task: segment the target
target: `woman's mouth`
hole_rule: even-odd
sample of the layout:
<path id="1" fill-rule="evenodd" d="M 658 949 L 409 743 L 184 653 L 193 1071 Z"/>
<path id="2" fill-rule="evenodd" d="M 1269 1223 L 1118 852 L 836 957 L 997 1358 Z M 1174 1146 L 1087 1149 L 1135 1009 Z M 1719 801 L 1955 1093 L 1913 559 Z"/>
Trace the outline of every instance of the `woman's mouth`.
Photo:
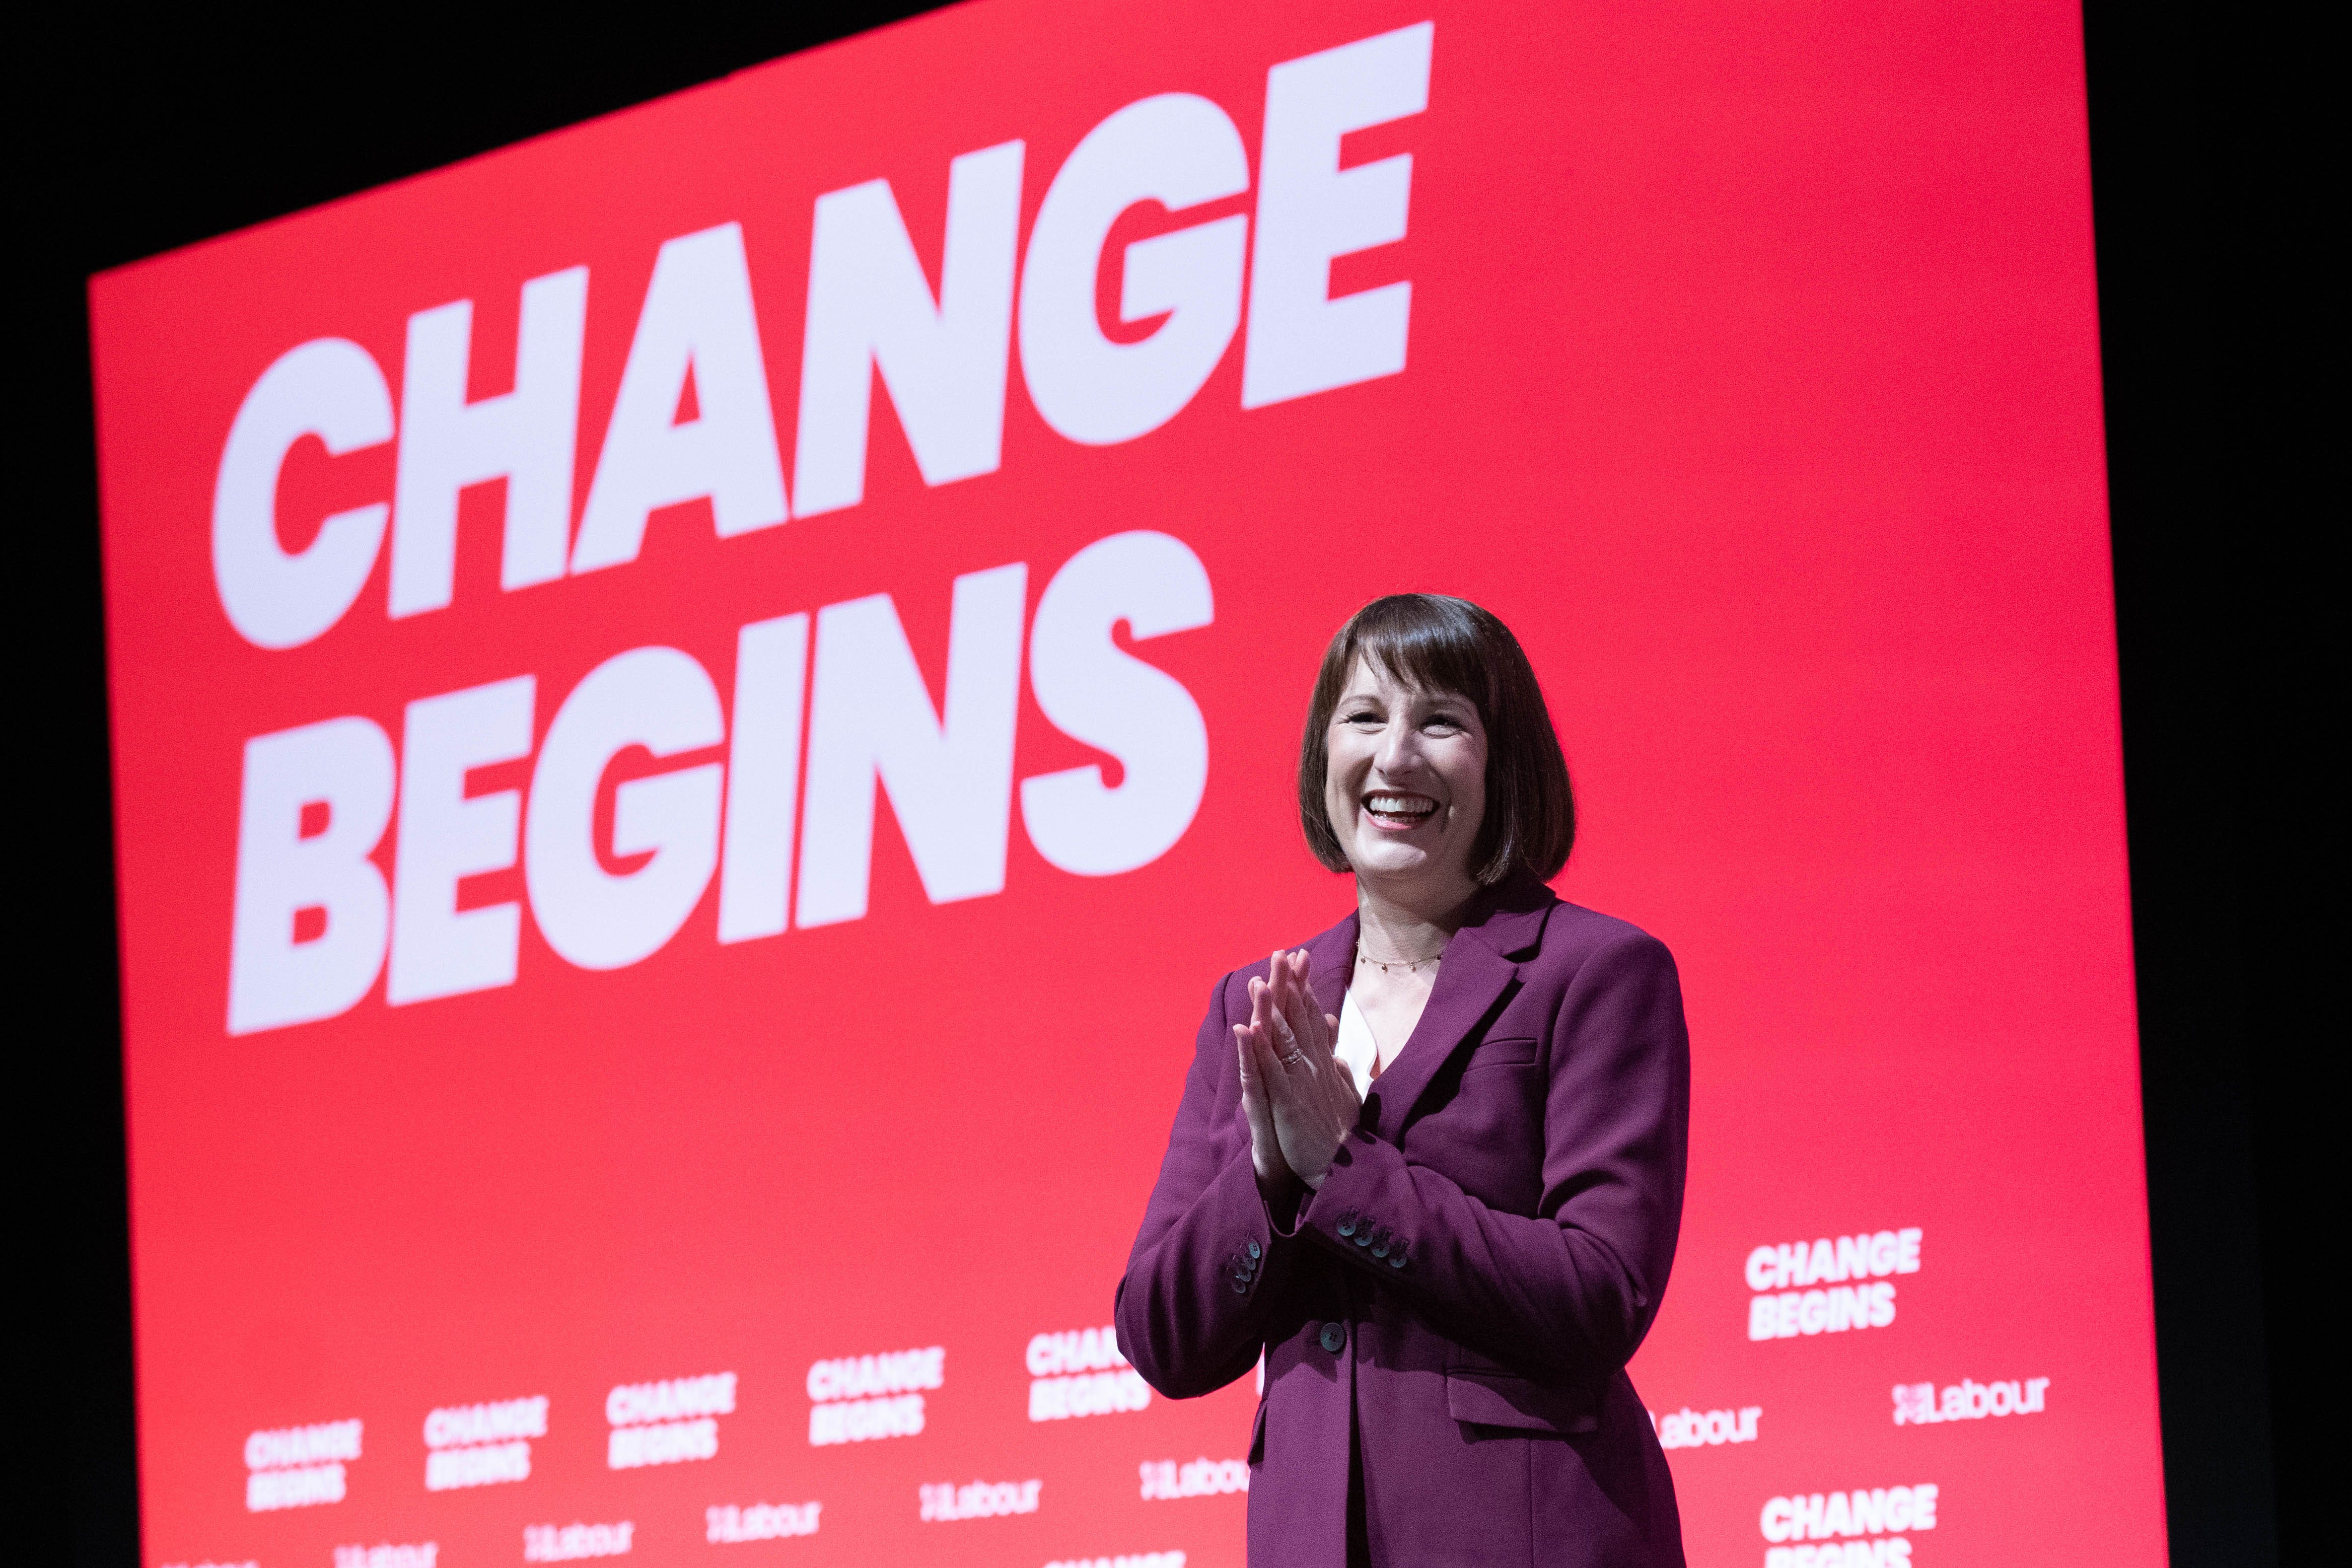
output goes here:
<path id="1" fill-rule="evenodd" d="M 1430 819 L 1437 809 L 1437 803 L 1430 797 L 1410 793 L 1379 792 L 1364 796 L 1363 810 L 1375 823 L 1386 829 L 1406 830 L 1417 827 Z"/>

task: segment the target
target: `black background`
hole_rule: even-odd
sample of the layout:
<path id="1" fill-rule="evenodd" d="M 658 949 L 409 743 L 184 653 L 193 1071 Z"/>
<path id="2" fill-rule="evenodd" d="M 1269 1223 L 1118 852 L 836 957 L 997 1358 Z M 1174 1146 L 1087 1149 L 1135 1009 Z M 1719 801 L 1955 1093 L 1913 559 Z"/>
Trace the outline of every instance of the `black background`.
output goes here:
<path id="1" fill-rule="evenodd" d="M 2086 32 L 2136 941 L 2169 1527 L 2175 1563 L 2265 1564 L 2315 1553 L 2310 1482 L 2322 1409 L 2335 1398 L 2304 1321 L 2343 1221 L 2318 1215 L 2322 1093 L 2310 1064 L 2345 1032 L 2315 1022 L 2336 834 L 2305 759 L 2336 721 L 2319 691 L 2317 596 L 2331 573 L 2310 547 L 2342 501 L 2317 489 L 2315 387 L 2334 379 L 2305 251 L 2311 196 L 2290 165 L 2309 144 L 2289 38 L 2216 32 L 2211 12 L 2105 0 L 2087 7 Z M 20 914 L 31 930 L 9 1055 L 17 1240 L 8 1275 L 39 1311 L 16 1339 L 17 1450 L 54 1468 L 46 1486 L 26 1475 L 6 1556 L 118 1568 L 139 1563 L 130 1288 L 95 474 L 83 288 L 89 273 L 396 179 L 929 8 L 902 3 L 745 19 L 668 13 L 358 12 L 307 22 L 87 11 L 13 40 L 12 245 L 21 271 L 16 428 L 5 469 L 26 479 L 5 526 L 18 629 L 16 775 Z"/>

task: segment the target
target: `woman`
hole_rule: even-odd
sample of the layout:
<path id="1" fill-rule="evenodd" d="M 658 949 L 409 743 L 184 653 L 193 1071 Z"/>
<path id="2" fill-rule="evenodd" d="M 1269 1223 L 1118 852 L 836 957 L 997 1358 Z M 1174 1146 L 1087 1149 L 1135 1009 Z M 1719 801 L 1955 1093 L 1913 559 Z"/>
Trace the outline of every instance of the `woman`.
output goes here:
<path id="1" fill-rule="evenodd" d="M 1168 1151 L 1117 1299 L 1120 1347 L 1150 1384 L 1173 1398 L 1208 1394 L 1264 1363 L 1264 1390 L 1250 1446 L 1249 1560 L 1262 1568 L 1432 1568 L 1440 1564 L 1681 1565 L 1683 1557 L 1671 1479 L 1644 1410 L 1622 1370 L 1655 1314 L 1675 1249 L 1685 1174 L 1688 1053 L 1676 974 L 1665 947 L 1633 926 L 1559 900 L 1544 885 L 1566 862 L 1575 823 L 1565 764 L 1533 669 L 1501 621 L 1460 598 L 1404 594 L 1366 605 L 1331 640 L 1316 683 L 1298 771 L 1302 827 L 1324 865 L 1355 873 L 1357 912 L 1302 948 L 1225 976 L 1213 990 Z"/>

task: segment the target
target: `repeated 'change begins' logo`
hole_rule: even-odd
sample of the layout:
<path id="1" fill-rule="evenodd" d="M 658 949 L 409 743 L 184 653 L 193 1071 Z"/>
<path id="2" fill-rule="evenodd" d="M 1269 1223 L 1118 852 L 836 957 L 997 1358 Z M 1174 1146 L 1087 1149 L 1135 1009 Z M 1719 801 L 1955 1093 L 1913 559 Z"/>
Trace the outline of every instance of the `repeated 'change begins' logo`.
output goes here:
<path id="1" fill-rule="evenodd" d="M 341 1502 L 347 1493 L 347 1464 L 359 1460 L 362 1451 L 362 1422 L 356 1418 L 296 1427 L 255 1431 L 247 1439 L 243 1452 L 249 1472 L 246 1494 L 246 1508 L 255 1512 Z"/>
<path id="2" fill-rule="evenodd" d="M 1924 1231 L 1918 1226 L 1756 1247 L 1746 1259 L 1745 1277 L 1750 1290 L 1765 1293 L 1751 1298 L 1747 1337 L 1758 1341 L 1887 1327 L 1896 1319 L 1896 1289 L 1884 1276 L 1918 1272 Z M 1829 1289 L 1785 1289 L 1791 1285 Z"/>
<path id="3" fill-rule="evenodd" d="M 1029 1420 L 1039 1422 L 1139 1411 L 1150 1406 L 1150 1389 L 1118 1350 L 1115 1327 L 1108 1326 L 1037 1334 L 1029 1342 L 1024 1360 L 1032 1378 L 1028 1406 Z"/>
<path id="4" fill-rule="evenodd" d="M 616 1386 L 608 1394 L 605 1412 L 613 1428 L 608 1442 L 607 1468 L 620 1469 L 714 1458 L 719 1447 L 717 1415 L 734 1412 L 737 1373 L 729 1372 L 694 1377 Z"/>
<path id="5" fill-rule="evenodd" d="M 821 1361 L 811 1365 L 806 1385 L 813 1405 L 810 1415 L 809 1443 L 820 1447 L 920 1435 L 926 1424 L 925 1392 L 940 1390 L 944 1382 L 944 1348 L 931 1347 Z"/>
<path id="6" fill-rule="evenodd" d="M 1936 1529 L 1939 1488 L 1934 1483 L 1773 1497 L 1764 1504 L 1759 1523 L 1766 1542 L 1805 1544 L 1772 1545 L 1766 1552 L 1764 1568 L 1906 1568 L 1913 1554 L 1909 1533 Z"/>
<path id="7" fill-rule="evenodd" d="M 546 1437 L 549 1397 L 539 1395 L 491 1403 L 436 1408 L 427 1415 L 422 1434 L 427 1449 L 425 1485 L 428 1492 L 526 1480 L 531 1473 L 530 1439 Z"/>

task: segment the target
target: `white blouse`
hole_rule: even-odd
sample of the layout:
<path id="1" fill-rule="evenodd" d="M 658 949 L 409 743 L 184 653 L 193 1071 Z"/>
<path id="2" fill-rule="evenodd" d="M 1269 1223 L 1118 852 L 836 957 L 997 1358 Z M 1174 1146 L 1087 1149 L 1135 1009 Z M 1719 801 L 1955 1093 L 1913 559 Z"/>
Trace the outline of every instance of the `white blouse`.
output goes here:
<path id="1" fill-rule="evenodd" d="M 1335 1055 L 1350 1068 L 1360 1095 L 1369 1094 L 1374 1078 L 1393 1059 L 1394 1051 L 1384 1054 L 1357 1003 L 1352 986 L 1345 994 L 1338 1029 Z"/>

